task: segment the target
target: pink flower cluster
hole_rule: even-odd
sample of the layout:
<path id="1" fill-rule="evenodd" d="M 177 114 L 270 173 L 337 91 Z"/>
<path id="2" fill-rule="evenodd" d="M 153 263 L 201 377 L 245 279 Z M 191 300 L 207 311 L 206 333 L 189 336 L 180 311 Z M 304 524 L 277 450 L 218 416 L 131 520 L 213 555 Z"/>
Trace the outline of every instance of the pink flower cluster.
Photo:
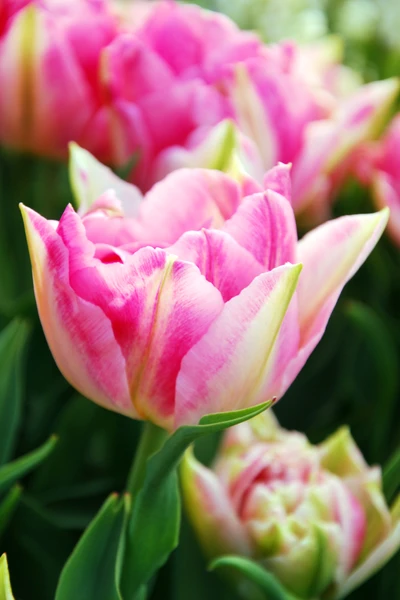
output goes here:
<path id="1" fill-rule="evenodd" d="M 209 167 L 209 153 L 195 153 L 200 144 L 214 145 L 213 129 L 226 119 L 232 120 L 241 130 L 240 150 L 251 175 L 261 181 L 263 173 L 279 162 L 292 163 L 293 199 L 296 212 L 307 212 L 309 220 L 323 220 L 329 212 L 329 202 L 338 180 L 344 176 L 341 166 L 353 148 L 372 135 L 376 120 L 385 113 L 397 90 L 397 83 L 391 80 L 358 87 L 339 64 L 335 51 L 301 49 L 290 43 L 265 47 L 255 35 L 240 31 L 227 17 L 170 1 L 121 5 L 103 0 L 2 0 L 0 16 L 0 139 L 2 144 L 36 153 L 63 158 L 66 154 L 68 142 L 75 141 L 106 163 L 119 167 L 135 157 L 137 163 L 131 178 L 145 191 L 171 170 L 183 166 Z"/>

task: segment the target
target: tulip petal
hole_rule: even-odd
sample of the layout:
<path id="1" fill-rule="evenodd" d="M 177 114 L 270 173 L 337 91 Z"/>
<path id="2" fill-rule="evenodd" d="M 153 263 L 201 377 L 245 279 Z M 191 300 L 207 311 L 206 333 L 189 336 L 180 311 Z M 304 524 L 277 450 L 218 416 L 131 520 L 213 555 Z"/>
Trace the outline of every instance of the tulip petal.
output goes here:
<path id="1" fill-rule="evenodd" d="M 297 260 L 303 263 L 304 267 L 298 288 L 299 316 L 303 344 L 316 334 L 321 337 L 330 314 L 345 284 L 356 272 L 366 259 L 377 243 L 388 221 L 389 213 L 387 209 L 378 213 L 363 215 L 345 216 L 326 223 L 310 232 L 298 243 L 297 252 Z"/>
<path id="2" fill-rule="evenodd" d="M 84 214 L 89 211 L 100 196 L 110 189 L 114 190 L 119 201 L 121 202 L 123 214 L 128 217 L 133 217 L 137 215 L 140 203 L 143 197 L 139 189 L 135 186 L 126 182 L 118 177 L 107 167 L 98 161 L 95 157 L 75 143 L 70 143 L 70 159 L 69 166 L 71 185 L 75 199 L 78 205 L 80 214 Z"/>
<path id="3" fill-rule="evenodd" d="M 191 349 L 183 359 L 177 380 L 176 397 L 176 423 L 196 423 L 202 415 L 253 405 L 270 399 L 268 383 L 273 376 L 270 371 L 270 359 L 282 322 L 295 289 L 301 265 L 285 265 L 255 278 L 252 283 L 238 295 L 226 303 L 224 309 L 212 324 L 206 334 Z"/>
<path id="4" fill-rule="evenodd" d="M 395 182 L 391 176 L 383 171 L 378 171 L 373 179 L 372 188 L 374 198 L 376 206 L 380 209 L 387 207 L 390 209 L 390 216 L 388 224 L 388 230 L 392 236 L 393 240 L 400 246 L 400 189 L 399 185 L 396 186 Z"/>
<path id="5" fill-rule="evenodd" d="M 237 64 L 235 67 L 235 79 L 232 91 L 232 97 L 235 108 L 237 120 L 243 133 L 255 142 L 260 153 L 263 163 L 265 169 L 269 169 L 277 162 L 279 149 L 275 129 L 265 108 L 259 93 L 250 76 L 249 72 L 244 64 Z"/>
<path id="6" fill-rule="evenodd" d="M 279 164 L 266 172 L 264 176 L 263 185 L 265 190 L 272 190 L 278 194 L 279 194 L 291 202 L 291 179 L 290 174 L 291 168 L 290 164 L 279 163 Z"/>
<path id="7" fill-rule="evenodd" d="M 35 3 L 30 3 L 15 15 L 12 26 L 8 29 L 0 43 L 0 78 L 2 82 L 2 92 L 0 96 L 0 136 L 3 142 L 26 150 L 58 157 L 65 157 L 67 144 L 73 139 L 77 139 L 90 120 L 94 109 L 92 93 L 64 30 L 65 24 L 60 16 L 42 8 Z M 73 94 L 66 93 L 66 88 L 73 89 Z"/>
<path id="8" fill-rule="evenodd" d="M 388 209 L 378 213 L 362 215 L 346 216 L 328 222 L 315 229 L 302 238 L 297 247 L 297 260 L 304 265 L 297 290 L 298 310 L 300 330 L 299 351 L 286 370 L 282 381 L 281 396 L 293 381 L 322 337 L 332 311 L 345 284 L 351 278 L 366 259 L 380 238 L 388 220 Z"/>
<path id="9" fill-rule="evenodd" d="M 135 226 L 135 236 L 137 240 L 151 240 L 156 243 L 160 241 L 173 244 L 184 232 L 204 228 L 219 228 L 235 211 L 241 200 L 241 191 L 239 185 L 226 175 L 217 171 L 197 169 L 182 169 L 168 175 L 163 181 L 155 185 L 146 196 L 145 201 L 140 205 L 139 217 Z"/>
<path id="10" fill-rule="evenodd" d="M 168 429 L 172 427 L 174 415 L 175 383 L 183 356 L 203 335 L 222 309 L 223 301 L 220 292 L 202 276 L 194 264 L 177 260 L 177 257 L 163 250 L 145 247 L 124 259 L 105 264 L 94 257 L 95 246 L 86 239 L 84 227 L 78 215 L 71 208 L 66 210 L 59 224 L 57 231 L 69 252 L 69 281 L 76 294 L 91 305 L 99 308 L 111 323 L 115 339 L 125 360 L 124 368 L 129 384 L 131 401 L 140 416 Z"/>
<path id="11" fill-rule="evenodd" d="M 167 250 L 182 259 L 196 264 L 204 276 L 221 292 L 224 302 L 239 294 L 242 290 L 250 284 L 254 278 L 264 272 L 264 267 L 246 250 L 241 246 L 229 235 L 221 231 L 203 229 L 198 232 L 187 232 L 172 246 Z"/>
<path id="12" fill-rule="evenodd" d="M 83 300 L 74 291 L 69 282 L 70 270 L 68 252 L 63 242 L 52 223 L 26 207 L 22 207 L 22 211 L 31 258 L 36 299 L 39 313 L 46 337 L 56 362 L 66 379 L 84 395 L 105 407 L 132 416 L 137 416 L 131 402 L 127 379 L 123 375 L 125 371 L 125 361 L 115 338 L 111 323 L 100 308 Z"/>
<path id="13" fill-rule="evenodd" d="M 400 497 L 399 497 L 392 511 L 394 524 L 390 533 L 383 542 L 374 549 L 366 558 L 363 562 L 356 567 L 344 583 L 338 589 L 335 595 L 335 599 L 347 597 L 351 592 L 363 583 L 388 562 L 393 555 L 397 552 L 400 547 L 400 521 L 399 517 L 400 507 Z"/>
<path id="14" fill-rule="evenodd" d="M 174 146 L 166 149 L 158 156 L 154 170 L 154 177 L 156 181 L 160 181 L 169 173 L 179 168 L 202 168 L 215 169 L 226 172 L 229 169 L 234 151 L 237 145 L 237 136 L 235 126 L 231 120 L 225 119 L 210 129 L 205 138 L 193 147 L 188 147 Z"/>
<path id="15" fill-rule="evenodd" d="M 206 554 L 210 558 L 228 553 L 233 553 L 247 556 L 251 556 L 251 542 L 245 527 L 240 521 L 235 512 L 227 492 L 214 473 L 196 460 L 191 449 L 185 453 L 181 468 L 181 475 L 183 499 L 191 521 L 198 535 Z"/>
<path id="16" fill-rule="evenodd" d="M 330 119 L 312 122 L 306 130 L 304 146 L 293 167 L 292 177 L 294 205 L 296 213 L 303 211 L 314 197 L 309 191 L 314 189 L 318 175 L 322 172 L 332 172 L 349 154 L 357 145 L 373 136 L 388 112 L 398 92 L 399 86 L 398 80 L 394 78 L 376 82 L 363 86 L 347 100 L 340 104 L 337 110 Z"/>
<path id="17" fill-rule="evenodd" d="M 288 200 L 276 192 L 270 190 L 263 193 L 255 194 L 245 199 L 231 219 L 226 222 L 222 228 L 226 232 L 230 234 L 237 242 L 247 250 L 262 264 L 269 270 L 288 262 L 295 262 L 296 245 L 297 237 L 296 226 L 293 211 Z"/>
<path id="18" fill-rule="evenodd" d="M 348 427 L 342 427 L 323 442 L 319 447 L 321 454 L 321 464 L 323 467 L 341 478 L 353 477 L 365 472 L 368 466 L 352 437 Z"/>

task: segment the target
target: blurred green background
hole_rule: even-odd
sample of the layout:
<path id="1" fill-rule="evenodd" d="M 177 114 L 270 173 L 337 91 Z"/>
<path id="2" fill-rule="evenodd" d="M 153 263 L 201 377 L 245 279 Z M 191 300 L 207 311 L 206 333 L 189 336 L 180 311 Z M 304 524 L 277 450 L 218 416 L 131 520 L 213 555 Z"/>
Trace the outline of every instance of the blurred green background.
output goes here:
<path id="1" fill-rule="evenodd" d="M 50 218 L 57 218 L 71 197 L 66 166 L 14 154 L 2 149 L 0 155 L 0 410 L 0 465 L 37 449 L 55 432 L 59 441 L 46 459 L 16 484 L 11 481 L 6 490 L 0 488 L 0 553 L 7 550 L 15 598 L 23 600 L 52 600 L 60 571 L 82 532 L 111 491 L 123 491 L 140 429 L 140 424 L 100 408 L 80 397 L 60 375 L 48 350 L 37 316 L 33 297 L 29 263 L 20 215 L 17 206 L 21 202 L 35 208 Z M 333 314 L 325 336 L 297 380 L 277 407 L 276 412 L 283 426 L 304 431 L 313 442 L 319 442 L 344 423 L 348 423 L 355 439 L 369 462 L 385 464 L 400 444 L 399 364 L 400 360 L 400 253 L 385 236 L 357 275 L 347 286 Z M 300 41 L 309 41 L 327 33 L 338 33 L 345 38 L 345 62 L 363 73 L 367 80 L 400 74 L 400 2 L 385 0 L 306 1 L 296 0 L 216 0 L 208 2 L 208 7 L 226 12 L 244 28 L 256 28 L 267 41 L 293 37 Z M 216 575 L 205 572 L 206 566 L 188 525 L 184 523 L 180 545 L 161 572 L 154 586 L 152 599 L 197 600 L 234 600 L 235 596 Z M 400 598 L 400 554 L 371 580 L 351 595 L 352 599 Z M 342 192 L 335 206 L 336 215 L 373 210 L 367 192 L 351 181 Z M 198 449 L 204 461 L 210 461 L 219 440 L 207 437 Z"/>

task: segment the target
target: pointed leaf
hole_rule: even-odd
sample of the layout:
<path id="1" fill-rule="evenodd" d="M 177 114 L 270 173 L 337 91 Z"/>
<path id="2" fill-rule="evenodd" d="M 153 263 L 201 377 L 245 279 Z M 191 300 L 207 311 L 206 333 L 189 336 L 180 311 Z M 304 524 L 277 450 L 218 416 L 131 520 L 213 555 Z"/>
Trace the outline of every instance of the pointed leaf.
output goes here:
<path id="1" fill-rule="evenodd" d="M 16 481 L 25 475 L 43 461 L 51 452 L 57 442 L 56 436 L 51 436 L 48 441 L 36 450 L 1 467 L 0 468 L 0 493 L 4 491 Z"/>
<path id="2" fill-rule="evenodd" d="M 186 448 L 197 439 L 209 433 L 215 433 L 249 419 L 262 412 L 271 405 L 270 401 L 257 406 L 235 411 L 209 415 L 202 418 L 199 425 L 181 427 L 166 441 L 161 449 L 149 458 L 143 485 L 134 503 L 132 514 L 129 521 L 121 586 L 124 599 L 133 597 L 137 592 L 164 563 L 173 549 L 177 546 L 180 526 L 180 498 L 176 468 Z"/>
<path id="3" fill-rule="evenodd" d="M 259 586 L 266 595 L 266 600 L 295 600 L 295 597 L 287 592 L 278 580 L 271 573 L 255 562 L 247 558 L 236 556 L 226 556 L 213 560 L 208 569 L 213 570 L 217 568 L 226 567 L 237 570 L 248 579 Z"/>
<path id="4" fill-rule="evenodd" d="M 389 504 L 392 501 L 396 493 L 400 487 L 400 446 L 387 463 L 383 471 L 383 485 L 385 496 Z"/>
<path id="5" fill-rule="evenodd" d="M 114 493 L 106 501 L 81 538 L 62 571 L 54 600 L 122 600 L 119 588 L 118 558 L 130 501 L 127 495 L 120 499 Z"/>
<path id="6" fill-rule="evenodd" d="M 26 342 L 29 332 L 29 326 L 25 323 L 18 320 L 14 320 L 1 332 L 0 337 L 0 465 L 8 461 L 12 453 L 19 424 L 23 391 L 22 390 L 22 367 L 24 350 L 26 346 Z"/>
<path id="7" fill-rule="evenodd" d="M 22 491 L 21 486 L 15 485 L 9 492 L 0 504 L 0 536 L 1 536 L 8 524 L 17 507 Z"/>

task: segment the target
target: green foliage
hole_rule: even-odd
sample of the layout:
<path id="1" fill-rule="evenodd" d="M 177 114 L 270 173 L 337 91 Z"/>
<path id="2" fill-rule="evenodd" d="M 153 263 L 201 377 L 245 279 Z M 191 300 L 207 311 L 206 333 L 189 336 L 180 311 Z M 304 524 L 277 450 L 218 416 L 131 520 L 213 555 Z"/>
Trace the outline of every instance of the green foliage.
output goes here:
<path id="1" fill-rule="evenodd" d="M 254 583 L 263 593 L 262 597 L 266 600 L 298 600 L 285 589 L 275 577 L 275 576 L 259 565 L 255 562 L 249 559 L 237 556 L 224 556 L 213 561 L 209 567 L 211 570 L 223 568 L 237 571 L 247 579 Z M 249 600 L 252 598 L 251 587 L 248 591 Z M 257 595 L 256 591 L 253 595 Z"/>
<path id="2" fill-rule="evenodd" d="M 5 463 L 10 457 L 13 451 L 20 421 L 22 407 L 23 385 L 23 364 L 24 352 L 29 331 L 28 325 L 22 321 L 14 320 L 0 333 L 0 443 L 0 465 Z"/>
<path id="3" fill-rule="evenodd" d="M 180 499 L 176 469 L 185 450 L 197 439 L 206 435 L 217 433 L 235 424 L 245 421 L 266 409 L 270 403 L 265 403 L 258 406 L 237 411 L 206 416 L 201 419 L 199 426 L 187 426 L 179 428 L 148 461 L 143 485 L 135 500 L 127 531 L 124 566 L 122 574 L 122 589 L 124 598 L 133 597 L 150 579 L 157 569 L 161 567 L 178 544 L 180 524 Z"/>
<path id="4" fill-rule="evenodd" d="M 121 548 L 125 523 L 129 509 L 129 495 L 120 498 L 116 495 L 112 495 L 107 500 L 83 536 L 63 569 L 56 593 L 55 600 L 122 600 L 119 588 L 118 574 L 119 568 L 119 555 Z"/>
<path id="5" fill-rule="evenodd" d="M 53 449 L 57 441 L 56 437 L 52 436 L 43 446 L 32 452 L 1 467 L 0 468 L 0 493 L 4 492 L 7 489 L 17 480 L 33 469 L 49 455 Z"/>

